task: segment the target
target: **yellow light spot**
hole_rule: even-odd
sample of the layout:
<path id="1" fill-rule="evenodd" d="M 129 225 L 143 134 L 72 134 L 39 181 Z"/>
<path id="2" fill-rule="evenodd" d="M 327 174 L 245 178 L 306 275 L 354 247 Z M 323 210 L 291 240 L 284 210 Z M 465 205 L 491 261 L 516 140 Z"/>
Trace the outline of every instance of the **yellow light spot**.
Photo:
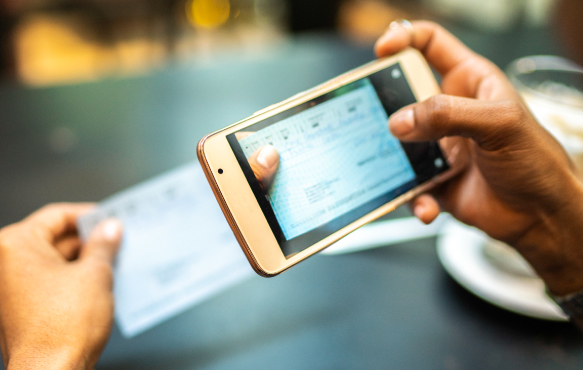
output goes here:
<path id="1" fill-rule="evenodd" d="M 187 3 L 187 15 L 189 20 L 193 25 L 208 28 L 215 28 L 225 23 L 229 19 L 230 9 L 230 4 L 229 0 L 192 0 Z"/>

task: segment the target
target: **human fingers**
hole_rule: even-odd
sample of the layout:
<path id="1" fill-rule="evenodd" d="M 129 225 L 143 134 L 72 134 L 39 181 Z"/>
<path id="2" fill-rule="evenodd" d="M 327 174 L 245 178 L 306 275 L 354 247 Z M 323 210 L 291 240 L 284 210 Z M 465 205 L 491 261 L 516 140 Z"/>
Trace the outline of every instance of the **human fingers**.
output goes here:
<path id="1" fill-rule="evenodd" d="M 120 221 L 113 219 L 107 219 L 96 226 L 90 235 L 88 240 L 81 249 L 79 259 L 81 263 L 90 264 L 98 269 L 98 273 L 109 282 L 111 281 L 111 266 L 118 251 L 122 236 L 122 231 L 123 227 Z M 104 266 L 108 268 L 99 268 Z"/>
<path id="2" fill-rule="evenodd" d="M 279 165 L 279 154 L 273 145 L 265 145 L 254 153 L 251 156 L 248 160 L 253 171 L 263 190 L 267 190 L 270 187 L 276 172 Z"/>
<path id="3" fill-rule="evenodd" d="M 22 221 L 39 227 L 34 228 L 39 231 L 44 239 L 52 243 L 56 238 L 62 234 L 72 230 L 76 230 L 76 221 L 79 216 L 85 213 L 95 206 L 93 203 L 54 203 L 45 206 L 33 213 Z"/>
<path id="4" fill-rule="evenodd" d="M 435 220 L 439 215 L 440 211 L 440 207 L 437 201 L 431 195 L 427 194 L 422 194 L 411 201 L 410 206 L 413 213 L 419 220 L 426 224 L 429 224 Z"/>
<path id="5" fill-rule="evenodd" d="M 493 150 L 501 148 L 511 143 L 516 143 L 526 131 L 524 125 L 530 121 L 525 119 L 527 112 L 519 103 L 510 100 L 504 101 L 486 101 L 443 95 L 437 95 L 422 102 L 413 104 L 403 108 L 393 114 L 389 119 L 389 127 L 393 135 L 403 141 L 430 141 L 452 136 L 458 136 L 470 138 L 485 150 Z"/>
<path id="6" fill-rule="evenodd" d="M 443 75 L 455 67 L 468 58 L 477 58 L 478 56 L 458 39 L 438 24 L 428 21 L 412 21 L 410 29 L 397 23 L 393 22 L 389 28 L 378 40 L 375 45 L 375 53 L 380 57 L 391 55 L 403 50 L 407 47 L 412 47 L 422 52 L 427 61 L 431 64 Z"/>
<path id="7" fill-rule="evenodd" d="M 413 21 L 410 27 L 405 27 L 398 23 L 392 23 L 388 30 L 377 42 L 375 48 L 378 56 L 385 56 L 393 54 L 407 47 L 411 46 L 421 51 L 425 58 L 443 77 L 442 88 L 445 93 L 460 96 L 488 98 L 499 93 L 500 79 L 505 80 L 504 75 L 492 62 L 475 53 L 449 32 L 437 24 L 426 21 Z M 490 78 L 494 77 L 485 88 L 483 82 Z M 509 84 L 502 83 L 504 91 Z M 502 95 L 507 95 L 503 90 Z"/>
<path id="8" fill-rule="evenodd" d="M 70 234 L 72 235 L 67 235 L 57 240 L 54 245 L 55 248 L 66 260 L 71 261 L 78 257 L 81 246 L 81 242 L 80 238 L 76 235 Z"/>
<path id="9" fill-rule="evenodd" d="M 270 187 L 279 163 L 279 155 L 275 149 L 270 144 L 268 146 L 261 148 L 249 158 L 250 165 L 263 190 L 267 190 Z M 240 140 L 253 134 L 253 132 L 245 131 L 235 133 L 237 140 Z M 261 152 L 262 157 L 258 156 Z M 273 165 L 274 161 L 278 162 Z"/>

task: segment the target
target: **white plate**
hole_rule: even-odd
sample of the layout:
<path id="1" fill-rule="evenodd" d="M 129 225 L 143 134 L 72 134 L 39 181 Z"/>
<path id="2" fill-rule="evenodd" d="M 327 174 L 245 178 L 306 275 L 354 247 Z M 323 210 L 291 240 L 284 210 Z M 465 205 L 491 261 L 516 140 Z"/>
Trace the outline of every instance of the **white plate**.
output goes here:
<path id="1" fill-rule="evenodd" d="M 483 251 L 487 236 L 479 230 L 467 226 L 451 219 L 444 224 L 442 231 L 437 240 L 437 250 L 440 261 L 448 273 L 461 285 L 479 297 L 499 307 L 516 313 L 535 318 L 557 321 L 567 321 L 565 314 L 545 293 L 545 286 L 541 279 L 511 274 L 498 268 L 490 263 L 485 257 Z"/>

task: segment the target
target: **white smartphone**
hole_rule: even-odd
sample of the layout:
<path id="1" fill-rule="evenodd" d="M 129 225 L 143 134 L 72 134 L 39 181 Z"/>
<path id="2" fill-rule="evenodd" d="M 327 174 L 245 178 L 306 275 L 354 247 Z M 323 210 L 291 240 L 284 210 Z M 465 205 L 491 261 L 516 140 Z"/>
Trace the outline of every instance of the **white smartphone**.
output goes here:
<path id="1" fill-rule="evenodd" d="M 321 250 L 365 224 L 389 212 L 458 172 L 464 165 L 455 159 L 455 150 L 440 147 L 439 142 L 402 143 L 391 135 L 388 129 L 388 117 L 403 106 L 426 99 L 440 92 L 438 85 L 422 55 L 416 50 L 408 49 L 392 57 L 377 60 L 256 113 L 252 116 L 205 137 L 198 143 L 198 157 L 215 195 L 235 235 L 254 270 L 262 276 L 274 276 Z M 279 152 L 279 165 L 270 187 L 262 186 L 256 178 L 248 160 L 258 150 L 269 143 Z"/>

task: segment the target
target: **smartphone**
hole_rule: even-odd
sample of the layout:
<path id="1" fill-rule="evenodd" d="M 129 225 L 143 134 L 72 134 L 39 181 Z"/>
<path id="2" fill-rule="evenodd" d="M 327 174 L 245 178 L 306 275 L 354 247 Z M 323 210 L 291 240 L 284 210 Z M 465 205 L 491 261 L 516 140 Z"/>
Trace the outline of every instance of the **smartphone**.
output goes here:
<path id="1" fill-rule="evenodd" d="M 258 112 L 250 117 L 202 138 L 198 145 L 198 157 L 215 195 L 235 235 L 251 265 L 258 274 L 267 277 L 274 276 L 332 244 L 363 225 L 376 219 L 454 175 L 464 165 L 455 160 L 455 150 L 442 148 L 438 142 L 403 143 L 392 136 L 388 129 L 388 117 L 402 107 L 428 98 L 440 92 L 438 84 L 422 55 L 414 49 L 407 49 L 399 54 L 372 62 Z M 279 154 L 279 165 L 270 187 L 262 186 L 256 178 L 249 162 L 250 157 L 265 145 L 273 145 Z"/>

